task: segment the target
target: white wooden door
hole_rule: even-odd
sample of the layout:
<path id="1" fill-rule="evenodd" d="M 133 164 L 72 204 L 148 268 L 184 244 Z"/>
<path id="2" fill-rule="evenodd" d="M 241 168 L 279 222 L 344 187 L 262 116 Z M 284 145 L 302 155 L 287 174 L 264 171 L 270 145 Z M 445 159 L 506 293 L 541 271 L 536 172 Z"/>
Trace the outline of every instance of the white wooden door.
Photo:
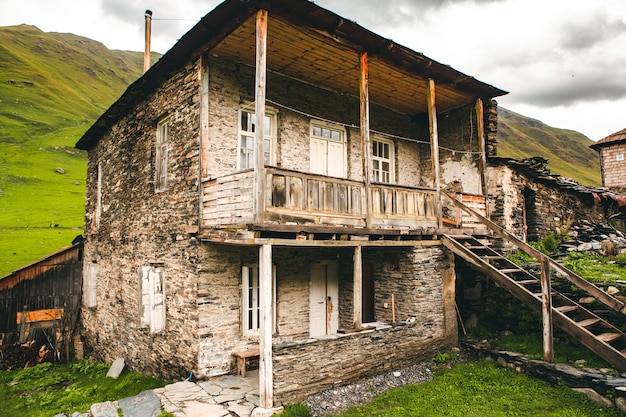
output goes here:
<path id="1" fill-rule="evenodd" d="M 345 148 L 343 142 L 328 141 L 327 164 L 327 175 L 341 178 L 345 177 Z"/>
<path id="2" fill-rule="evenodd" d="M 328 141 L 323 139 L 311 138 L 311 150 L 310 171 L 315 174 L 327 175 L 327 159 Z"/>
<path id="3" fill-rule="evenodd" d="M 339 318 L 338 291 L 338 270 L 336 262 L 312 263 L 310 271 L 310 298 L 309 302 L 310 310 L 309 320 L 310 328 L 310 336 L 313 337 L 336 333 L 338 329 Z"/>

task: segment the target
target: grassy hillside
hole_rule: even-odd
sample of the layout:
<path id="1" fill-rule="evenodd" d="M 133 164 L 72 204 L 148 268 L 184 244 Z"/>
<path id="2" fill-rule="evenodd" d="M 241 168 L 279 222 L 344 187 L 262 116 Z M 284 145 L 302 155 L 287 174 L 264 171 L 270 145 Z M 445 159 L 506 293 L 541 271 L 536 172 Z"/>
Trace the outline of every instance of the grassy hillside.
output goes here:
<path id="1" fill-rule="evenodd" d="M 550 127 L 540 121 L 517 114 L 499 106 L 498 121 L 498 156 L 520 159 L 536 156 L 542 156 L 549 160 L 548 168 L 554 173 L 571 178 L 584 185 L 601 186 L 601 177 L 597 153 L 588 147 L 594 142 L 582 134 L 575 131 Z"/>
<path id="2" fill-rule="evenodd" d="M 45 33 L 32 26 L 0 27 L 0 277 L 19 267 L 32 262 L 71 243 L 73 238 L 82 233 L 86 168 L 86 155 L 73 147 L 83 133 L 97 118 L 142 72 L 144 54 L 137 52 L 110 51 L 99 42 L 69 34 Z"/>

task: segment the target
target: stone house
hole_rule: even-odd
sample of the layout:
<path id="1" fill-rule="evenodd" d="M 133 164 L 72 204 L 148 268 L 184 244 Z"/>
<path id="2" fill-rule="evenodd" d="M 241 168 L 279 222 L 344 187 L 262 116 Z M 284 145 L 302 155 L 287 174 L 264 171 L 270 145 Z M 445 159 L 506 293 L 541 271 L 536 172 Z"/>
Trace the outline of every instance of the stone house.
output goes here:
<path id="1" fill-rule="evenodd" d="M 599 156 L 603 186 L 612 190 L 617 191 L 626 192 L 626 128 L 608 136 L 590 145 L 590 147 L 598 152 Z"/>
<path id="2" fill-rule="evenodd" d="M 209 13 L 115 102 L 80 139 L 76 147 L 89 151 L 84 252 L 82 331 L 86 352 L 106 362 L 122 356 L 131 369 L 170 378 L 186 377 L 191 371 L 198 379 L 235 371 L 234 353 L 259 349 L 259 380 L 262 406 L 295 402 L 314 392 L 427 358 L 457 342 L 454 256 L 441 243 L 443 232 L 473 232 L 446 208 L 443 189 L 484 204 L 486 154 L 495 140 L 497 109 L 493 98 L 507 93 L 380 36 L 307 0 L 226 1 Z"/>

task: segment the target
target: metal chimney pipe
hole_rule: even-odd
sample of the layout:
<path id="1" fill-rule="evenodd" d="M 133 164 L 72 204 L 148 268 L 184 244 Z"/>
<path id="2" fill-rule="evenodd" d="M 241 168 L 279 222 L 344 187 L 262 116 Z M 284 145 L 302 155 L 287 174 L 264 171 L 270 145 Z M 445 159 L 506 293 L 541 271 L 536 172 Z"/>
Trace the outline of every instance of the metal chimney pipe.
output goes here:
<path id="1" fill-rule="evenodd" d="M 145 41 L 144 64 L 144 73 L 147 72 L 150 67 L 151 32 L 151 28 L 152 12 L 151 10 L 145 10 Z"/>

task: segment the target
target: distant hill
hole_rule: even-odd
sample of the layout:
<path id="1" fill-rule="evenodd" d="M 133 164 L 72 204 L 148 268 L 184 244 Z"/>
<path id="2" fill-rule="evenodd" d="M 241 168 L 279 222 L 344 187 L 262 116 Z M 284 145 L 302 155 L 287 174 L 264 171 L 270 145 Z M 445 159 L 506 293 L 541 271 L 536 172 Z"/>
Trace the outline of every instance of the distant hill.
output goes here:
<path id="1" fill-rule="evenodd" d="M 142 74 L 144 53 L 110 50 L 101 43 L 72 34 L 46 33 L 33 26 L 0 27 L 0 278 L 16 269 L 70 244 L 73 238 L 83 232 L 86 155 L 74 148 L 74 144 L 99 116 Z M 600 177 L 597 156 L 588 146 L 592 142 L 581 133 L 550 127 L 537 120 L 525 117 L 499 107 L 499 156 L 518 158 L 541 156 L 549 158 L 552 171 L 589 185 L 600 185 Z"/>
<path id="2" fill-rule="evenodd" d="M 0 28 L 0 277 L 19 267 L 70 244 L 73 238 L 82 233 L 83 222 L 86 168 L 86 155 L 74 148 L 74 144 L 91 124 L 119 97 L 126 87 L 141 75 L 143 68 L 143 52 L 110 51 L 101 43 L 72 34 L 46 33 L 33 26 L 21 25 Z"/>
<path id="3" fill-rule="evenodd" d="M 534 156 L 542 156 L 549 160 L 548 168 L 554 173 L 571 178 L 583 185 L 602 186 L 598 155 L 595 151 L 588 147 L 594 142 L 581 133 L 571 130 L 555 128 L 547 125 L 540 121 L 520 115 L 504 108 L 499 106 L 498 119 L 498 156 L 522 159 Z"/>

